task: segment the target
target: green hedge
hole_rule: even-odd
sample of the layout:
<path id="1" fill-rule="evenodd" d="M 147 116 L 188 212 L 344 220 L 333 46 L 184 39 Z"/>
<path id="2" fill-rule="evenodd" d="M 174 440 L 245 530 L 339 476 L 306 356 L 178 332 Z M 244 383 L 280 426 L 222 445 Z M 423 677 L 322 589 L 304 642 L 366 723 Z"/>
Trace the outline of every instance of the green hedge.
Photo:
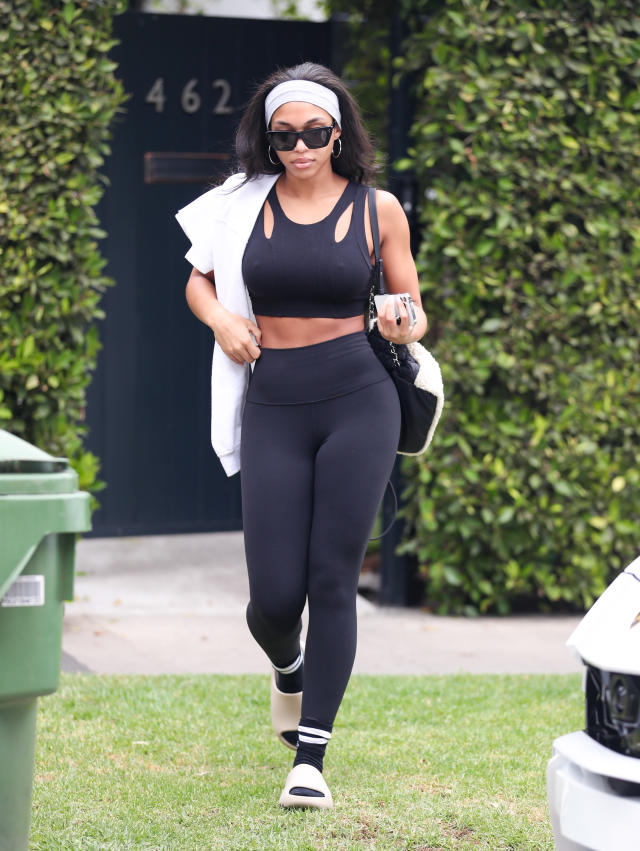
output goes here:
<path id="1" fill-rule="evenodd" d="M 399 7 L 411 30 L 396 71 L 412 75 L 417 104 L 409 157 L 397 166 L 413 169 L 421 191 L 421 246 L 417 260 L 431 329 L 427 339 L 443 368 L 448 403 L 432 449 L 422 459 L 405 462 L 408 529 L 403 549 L 416 555 L 425 581 L 427 602 L 437 611 L 470 612 L 588 605 L 640 549 L 640 440 L 640 294 L 637 283 L 640 255 L 640 20 L 633 0 L 578 2 L 503 0 L 452 0 L 439 4 L 411 1 Z M 367 51 L 365 26 L 360 33 L 362 56 Z"/>
<path id="2" fill-rule="evenodd" d="M 95 487 L 98 460 L 83 449 L 85 395 L 99 346 L 94 320 L 103 316 L 98 305 L 107 283 L 97 242 L 103 235 L 94 211 L 106 182 L 98 173 L 108 152 L 108 128 L 124 97 L 121 83 L 114 78 L 115 64 L 110 60 L 112 15 L 125 7 L 117 0 L 54 3 L 37 0 L 0 0 L 0 144 L 4 159 L 0 175 L 0 381 L 0 426 L 51 452 L 69 457 L 80 476 L 81 487 Z"/>

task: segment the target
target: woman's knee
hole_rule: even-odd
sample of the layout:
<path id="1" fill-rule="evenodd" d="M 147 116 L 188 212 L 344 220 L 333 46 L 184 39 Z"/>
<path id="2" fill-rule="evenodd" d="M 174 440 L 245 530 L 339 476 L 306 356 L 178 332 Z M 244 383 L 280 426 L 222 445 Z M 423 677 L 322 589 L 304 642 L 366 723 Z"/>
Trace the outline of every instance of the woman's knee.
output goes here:
<path id="1" fill-rule="evenodd" d="M 336 614 L 340 612 L 355 612 L 358 579 L 359 571 L 355 572 L 346 570 L 337 572 L 333 571 L 318 569 L 311 574 L 310 570 L 308 593 L 309 610 L 324 609 Z"/>
<path id="2" fill-rule="evenodd" d="M 277 636 L 294 630 L 300 622 L 305 600 L 300 600 L 297 595 L 285 593 L 280 595 L 273 593 L 265 595 L 262 599 L 256 599 L 253 594 L 246 613 L 248 626 L 255 637 L 257 633 L 272 636 Z"/>

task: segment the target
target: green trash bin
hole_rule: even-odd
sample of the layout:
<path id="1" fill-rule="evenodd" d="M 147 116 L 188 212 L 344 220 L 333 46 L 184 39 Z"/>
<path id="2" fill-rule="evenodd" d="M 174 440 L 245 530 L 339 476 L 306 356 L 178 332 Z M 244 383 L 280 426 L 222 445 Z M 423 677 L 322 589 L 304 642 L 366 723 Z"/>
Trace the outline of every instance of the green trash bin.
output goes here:
<path id="1" fill-rule="evenodd" d="M 28 848 L 36 731 L 37 697 L 54 692 L 59 684 L 62 637 L 63 601 L 73 599 L 75 534 L 90 529 L 90 511 L 89 494 L 78 491 L 78 479 L 67 460 L 53 457 L 11 434 L 0 429 L 0 851 L 21 851 Z"/>

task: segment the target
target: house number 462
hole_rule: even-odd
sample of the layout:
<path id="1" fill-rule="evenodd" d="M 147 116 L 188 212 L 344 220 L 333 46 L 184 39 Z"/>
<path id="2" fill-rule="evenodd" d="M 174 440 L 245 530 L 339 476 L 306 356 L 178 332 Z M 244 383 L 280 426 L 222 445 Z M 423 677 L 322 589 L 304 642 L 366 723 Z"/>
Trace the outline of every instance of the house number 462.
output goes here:
<path id="1" fill-rule="evenodd" d="M 217 99 L 212 113 L 216 115 L 227 115 L 233 113 L 233 107 L 229 105 L 229 101 L 231 93 L 231 84 L 225 79 L 217 79 L 212 82 L 212 88 L 217 94 Z M 198 82 L 198 78 L 193 78 L 186 83 L 181 92 L 181 104 L 183 111 L 189 114 L 195 113 L 200 109 L 202 98 L 196 89 Z M 164 78 L 160 77 L 156 79 L 145 97 L 145 102 L 153 104 L 157 113 L 163 113 L 166 100 L 164 89 Z"/>

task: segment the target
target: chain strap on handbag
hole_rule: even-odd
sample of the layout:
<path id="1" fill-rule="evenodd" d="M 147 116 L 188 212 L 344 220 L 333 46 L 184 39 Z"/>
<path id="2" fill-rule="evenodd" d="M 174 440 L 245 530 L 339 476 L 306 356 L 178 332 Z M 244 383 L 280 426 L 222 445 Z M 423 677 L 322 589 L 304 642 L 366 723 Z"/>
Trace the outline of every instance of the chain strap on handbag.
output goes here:
<path id="1" fill-rule="evenodd" d="M 371 226 L 374 250 L 375 263 L 373 269 L 369 294 L 369 331 L 374 326 L 377 314 L 375 303 L 375 295 L 385 295 L 383 260 L 381 256 L 375 187 L 369 187 L 368 192 L 370 222 Z M 394 343 L 388 341 L 391 354 L 395 365 L 399 367 L 400 363 Z"/>

